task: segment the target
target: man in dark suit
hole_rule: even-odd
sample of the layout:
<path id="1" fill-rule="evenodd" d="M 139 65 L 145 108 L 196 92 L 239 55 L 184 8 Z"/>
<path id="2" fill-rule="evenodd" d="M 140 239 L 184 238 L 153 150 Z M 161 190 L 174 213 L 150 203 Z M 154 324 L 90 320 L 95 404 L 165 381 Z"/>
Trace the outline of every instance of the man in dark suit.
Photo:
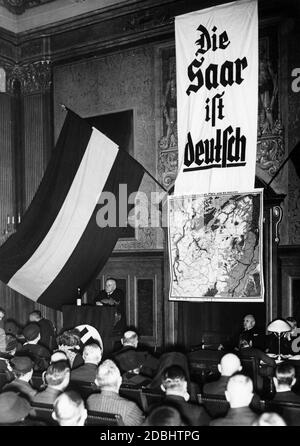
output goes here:
<path id="1" fill-rule="evenodd" d="M 24 343 L 22 348 L 17 354 L 21 356 L 27 356 L 31 358 L 34 363 L 34 371 L 42 371 L 46 370 L 49 365 L 51 355 L 49 350 L 44 346 L 40 344 L 40 326 L 36 323 L 29 323 L 23 330 L 23 334 L 25 338 L 26 342 Z"/>
<path id="2" fill-rule="evenodd" d="M 136 332 L 130 330 L 125 332 L 121 341 L 123 347 L 112 355 L 114 360 L 118 366 L 122 375 L 127 372 L 135 374 L 140 374 L 145 376 L 152 377 L 155 375 L 157 368 L 159 364 L 159 360 L 146 351 L 138 350 L 138 336 Z"/>
<path id="3" fill-rule="evenodd" d="M 171 366 L 165 370 L 162 376 L 162 388 L 165 392 L 165 397 L 162 403 L 176 408 L 180 413 L 183 420 L 187 425 L 192 426 L 209 425 L 210 417 L 204 407 L 189 402 L 190 396 L 187 390 L 187 378 L 182 368 L 178 366 Z"/>
<path id="4" fill-rule="evenodd" d="M 24 395 L 27 399 L 32 400 L 36 396 L 37 390 L 33 388 L 30 384 L 33 372 L 33 364 L 32 360 L 28 357 L 24 356 L 19 356 L 11 359 L 10 364 L 11 365 L 13 374 L 15 378 L 14 380 L 4 386 L 2 390 L 6 392 L 7 391 L 12 391 Z"/>
<path id="5" fill-rule="evenodd" d="M 243 329 L 241 333 L 240 332 L 238 346 L 241 340 L 246 340 L 249 344 L 250 340 L 252 342 L 252 346 L 255 347 L 264 349 L 265 347 L 265 335 L 257 328 L 256 323 L 255 317 L 251 314 L 249 314 L 244 317 L 243 322 Z"/>
<path id="6" fill-rule="evenodd" d="M 288 363 L 282 363 L 277 366 L 274 379 L 275 389 L 276 387 L 276 393 L 272 401 L 278 401 L 295 402 L 300 403 L 300 396 L 292 391 L 292 387 L 294 386 L 296 382 L 295 371 L 295 367 Z"/>
<path id="7" fill-rule="evenodd" d="M 253 385 L 252 380 L 248 377 L 240 374 L 236 374 L 230 378 L 227 385 L 227 389 L 225 393 L 226 398 L 229 402 L 230 408 L 226 416 L 221 418 L 216 419 L 210 422 L 210 426 L 250 426 L 257 420 L 257 414 L 250 409 L 249 405 L 253 397 Z"/>
<path id="8" fill-rule="evenodd" d="M 206 383 L 203 388 L 203 392 L 204 394 L 224 396 L 227 386 L 230 377 L 234 374 L 240 372 L 242 368 L 240 360 L 237 355 L 230 353 L 224 355 L 218 365 L 218 369 L 221 375 L 219 379 L 213 382 Z"/>
<path id="9" fill-rule="evenodd" d="M 69 384 L 70 378 L 70 368 L 67 361 L 58 361 L 50 365 L 47 370 L 45 374 L 45 380 L 47 384 L 47 388 L 39 392 L 34 396 L 33 401 L 35 403 L 53 404 L 57 397 L 66 389 Z"/>
<path id="10" fill-rule="evenodd" d="M 47 319 L 42 317 L 41 312 L 37 310 L 35 310 L 29 314 L 29 320 L 30 322 L 34 322 L 38 324 L 40 328 L 40 344 L 44 346 L 51 351 L 57 348 L 56 339 L 56 332 L 55 328 L 53 324 L 50 320 Z"/>
<path id="11" fill-rule="evenodd" d="M 99 365 L 96 379 L 96 383 L 101 392 L 99 393 L 92 393 L 87 400 L 87 406 L 88 410 L 107 412 L 121 415 L 125 426 L 137 426 L 142 424 L 144 420 L 144 417 L 142 412 L 135 402 L 127 400 L 119 395 L 119 390 L 122 382 L 122 378 L 119 370 L 115 363 L 108 359 Z"/>
<path id="12" fill-rule="evenodd" d="M 105 285 L 105 289 L 100 291 L 99 295 L 96 297 L 95 302 L 96 305 L 104 305 L 111 306 L 115 307 L 115 314 L 114 329 L 113 327 L 114 332 L 119 332 L 120 330 L 124 331 L 123 330 L 126 325 L 125 299 L 122 290 L 118 289 L 116 284 L 116 280 L 113 278 L 107 278 Z"/>
<path id="13" fill-rule="evenodd" d="M 84 364 L 77 368 L 72 370 L 71 375 L 71 381 L 79 381 L 89 383 L 94 383 L 96 377 L 98 365 L 102 358 L 102 353 L 101 349 L 97 343 L 91 343 L 93 344 L 88 344 L 84 347 L 82 356 L 84 361 Z"/>

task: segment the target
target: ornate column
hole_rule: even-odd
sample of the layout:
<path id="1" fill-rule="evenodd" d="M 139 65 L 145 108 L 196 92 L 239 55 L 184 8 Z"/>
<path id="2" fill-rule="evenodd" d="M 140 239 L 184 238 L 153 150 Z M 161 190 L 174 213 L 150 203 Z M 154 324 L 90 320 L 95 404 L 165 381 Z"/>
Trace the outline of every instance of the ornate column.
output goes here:
<path id="1" fill-rule="evenodd" d="M 13 135 L 14 142 L 15 164 L 15 178 L 16 190 L 15 197 L 17 213 L 23 213 L 30 203 L 38 187 L 49 159 L 52 145 L 53 126 L 52 125 L 52 96 L 51 92 L 52 78 L 51 62 L 49 58 L 44 60 L 23 64 L 17 64 L 7 69 L 7 89 L 12 94 L 14 107 L 13 117 L 14 127 Z"/>

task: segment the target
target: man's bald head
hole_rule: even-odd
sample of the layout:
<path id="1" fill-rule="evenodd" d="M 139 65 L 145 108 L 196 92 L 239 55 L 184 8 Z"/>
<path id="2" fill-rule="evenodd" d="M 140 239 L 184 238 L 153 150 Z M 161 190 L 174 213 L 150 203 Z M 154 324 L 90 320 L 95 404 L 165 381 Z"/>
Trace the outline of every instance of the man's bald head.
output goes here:
<path id="1" fill-rule="evenodd" d="M 137 333 L 131 330 L 125 332 L 122 339 L 121 340 L 121 344 L 122 342 L 123 346 L 131 346 L 136 348 L 138 344 L 138 337 Z"/>
<path id="2" fill-rule="evenodd" d="M 61 426 L 83 426 L 87 417 L 87 411 L 85 408 L 84 402 L 79 394 L 71 390 L 60 394 L 56 399 L 54 403 L 52 415 L 53 419 L 57 421 Z"/>
<path id="3" fill-rule="evenodd" d="M 251 314 L 249 314 L 245 316 L 243 320 L 243 325 L 245 330 L 249 330 L 254 327 L 256 322 L 254 316 Z"/>
<path id="4" fill-rule="evenodd" d="M 223 356 L 218 366 L 219 372 L 220 372 L 222 376 L 231 376 L 235 373 L 239 372 L 242 368 L 240 360 L 235 354 L 229 353 Z"/>
<path id="5" fill-rule="evenodd" d="M 226 398 L 229 403 L 231 408 L 237 408 L 250 406 L 249 405 L 253 397 L 253 384 L 251 378 L 248 377 L 241 374 L 236 374 L 229 379 L 225 393 Z"/>

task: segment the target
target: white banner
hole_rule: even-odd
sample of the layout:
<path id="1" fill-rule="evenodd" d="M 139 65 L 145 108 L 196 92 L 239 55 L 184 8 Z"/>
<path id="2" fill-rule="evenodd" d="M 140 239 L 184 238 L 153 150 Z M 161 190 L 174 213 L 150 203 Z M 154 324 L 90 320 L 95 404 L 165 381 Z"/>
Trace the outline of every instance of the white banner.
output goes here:
<path id="1" fill-rule="evenodd" d="M 228 191 L 246 191 L 254 188 L 256 156 L 257 132 L 258 76 L 258 21 L 256 0 L 242 0 L 179 16 L 175 21 L 177 80 L 178 138 L 178 156 L 179 166 L 174 195 Z"/>

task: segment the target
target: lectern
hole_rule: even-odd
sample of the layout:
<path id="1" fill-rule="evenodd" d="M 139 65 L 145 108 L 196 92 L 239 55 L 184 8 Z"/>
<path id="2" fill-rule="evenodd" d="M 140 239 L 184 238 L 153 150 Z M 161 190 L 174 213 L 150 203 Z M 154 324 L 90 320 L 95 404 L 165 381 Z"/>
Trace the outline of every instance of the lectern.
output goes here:
<path id="1" fill-rule="evenodd" d="M 70 305 L 65 305 L 62 307 L 63 317 L 63 326 L 64 330 L 75 328 L 77 326 L 85 324 L 91 325 L 97 329 L 102 339 L 105 353 L 106 354 L 112 350 L 114 341 L 112 330 L 113 332 L 115 308 L 107 306 L 98 306 L 84 305 L 80 306 Z"/>

